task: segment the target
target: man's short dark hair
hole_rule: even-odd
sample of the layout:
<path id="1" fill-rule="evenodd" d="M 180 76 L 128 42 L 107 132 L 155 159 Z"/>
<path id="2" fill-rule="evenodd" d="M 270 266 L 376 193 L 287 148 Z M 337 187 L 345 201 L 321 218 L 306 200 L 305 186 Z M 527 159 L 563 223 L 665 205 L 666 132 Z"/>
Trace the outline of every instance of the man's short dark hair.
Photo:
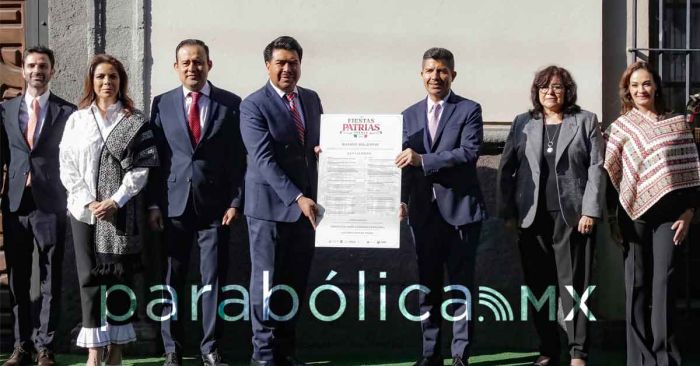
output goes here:
<path id="1" fill-rule="evenodd" d="M 209 61 L 209 49 L 207 45 L 202 41 L 197 39 L 186 39 L 182 41 L 181 41 L 176 48 L 175 53 L 176 51 L 176 61 L 178 61 L 177 56 L 179 49 L 180 49 L 185 46 L 198 46 L 202 47 L 205 51 L 205 53 L 207 61 Z"/>
<path id="2" fill-rule="evenodd" d="M 264 61 L 267 62 L 271 61 L 272 57 L 273 50 L 278 49 L 284 49 L 290 51 L 296 51 L 299 57 L 299 61 L 301 61 L 303 52 L 301 45 L 292 37 L 288 36 L 280 36 L 271 42 L 265 47 L 264 52 Z"/>
<path id="3" fill-rule="evenodd" d="M 451 71 L 454 71 L 454 56 L 451 51 L 444 48 L 435 47 L 429 49 L 424 53 L 423 57 L 423 61 L 430 59 L 439 60 L 444 62 Z"/>
<path id="4" fill-rule="evenodd" d="M 55 63 L 55 59 L 53 51 L 47 47 L 39 45 L 40 46 L 35 46 L 27 49 L 24 51 L 22 65 L 24 65 L 24 60 L 29 54 L 33 53 L 46 54 L 49 59 L 51 68 L 53 68 Z"/>

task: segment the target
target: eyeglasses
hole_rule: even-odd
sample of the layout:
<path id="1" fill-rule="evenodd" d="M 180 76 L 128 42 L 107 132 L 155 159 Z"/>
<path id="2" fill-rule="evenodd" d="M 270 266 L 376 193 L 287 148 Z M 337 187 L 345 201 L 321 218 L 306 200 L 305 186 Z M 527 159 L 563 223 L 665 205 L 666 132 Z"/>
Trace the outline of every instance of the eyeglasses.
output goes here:
<path id="1" fill-rule="evenodd" d="M 564 90 L 564 86 L 559 84 L 552 84 L 554 85 L 544 86 L 539 88 L 539 92 L 543 94 L 547 94 L 548 93 L 550 89 L 554 91 L 555 94 L 561 94 Z"/>

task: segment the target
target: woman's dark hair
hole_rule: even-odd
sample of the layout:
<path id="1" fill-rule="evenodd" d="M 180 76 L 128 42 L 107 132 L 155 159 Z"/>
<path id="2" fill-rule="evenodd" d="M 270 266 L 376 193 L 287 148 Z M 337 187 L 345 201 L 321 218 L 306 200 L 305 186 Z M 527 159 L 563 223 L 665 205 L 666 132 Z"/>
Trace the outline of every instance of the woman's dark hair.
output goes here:
<path id="1" fill-rule="evenodd" d="M 559 76 L 564 88 L 564 102 L 562 110 L 563 114 L 574 114 L 580 112 L 581 108 L 576 104 L 577 98 L 577 86 L 569 71 L 559 66 L 551 65 L 537 72 L 531 86 L 531 101 L 534 108 L 529 112 L 534 118 L 539 118 L 543 115 L 544 109 L 539 99 L 540 88 L 544 88 L 548 87 L 549 83 L 554 76 Z"/>
<path id="2" fill-rule="evenodd" d="M 638 61 L 629 65 L 623 73 L 619 82 L 619 93 L 621 104 L 621 114 L 625 114 L 635 107 L 632 97 L 629 91 L 630 80 L 633 73 L 638 70 L 645 70 L 651 74 L 656 88 L 656 92 L 654 96 L 654 107 L 657 114 L 662 115 L 668 112 L 666 107 L 662 88 L 661 87 L 661 77 L 649 63 L 644 61 Z"/>
<path id="3" fill-rule="evenodd" d="M 134 103 L 128 94 L 128 76 L 122 63 L 113 56 L 105 54 L 99 54 L 94 56 L 90 64 L 89 69 L 84 81 L 84 89 L 83 96 L 79 104 L 79 108 L 87 108 L 95 101 L 96 97 L 94 90 L 94 82 L 93 82 L 95 71 L 97 66 L 104 63 L 110 64 L 116 69 L 120 79 L 119 82 L 119 90 L 116 99 L 122 103 L 125 113 L 128 116 L 134 112 Z"/>

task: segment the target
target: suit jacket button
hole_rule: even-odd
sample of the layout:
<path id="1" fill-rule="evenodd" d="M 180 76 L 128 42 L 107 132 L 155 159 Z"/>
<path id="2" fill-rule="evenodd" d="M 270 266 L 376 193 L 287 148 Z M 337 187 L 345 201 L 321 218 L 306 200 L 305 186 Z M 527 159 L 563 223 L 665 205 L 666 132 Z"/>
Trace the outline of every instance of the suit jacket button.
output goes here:
<path id="1" fill-rule="evenodd" d="M 187 178 L 187 182 L 190 183 L 191 183 L 192 179 L 191 178 Z"/>

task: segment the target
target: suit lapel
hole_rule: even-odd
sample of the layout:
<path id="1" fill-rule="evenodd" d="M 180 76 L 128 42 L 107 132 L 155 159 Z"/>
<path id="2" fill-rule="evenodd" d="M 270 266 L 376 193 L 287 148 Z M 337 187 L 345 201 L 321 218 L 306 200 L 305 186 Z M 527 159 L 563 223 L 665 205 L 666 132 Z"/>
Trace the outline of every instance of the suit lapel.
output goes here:
<path id="1" fill-rule="evenodd" d="M 555 162 L 555 166 L 557 165 L 563 153 L 571 142 L 576 134 L 577 130 L 577 123 L 576 119 L 574 115 L 567 115 L 562 123 L 561 129 L 557 141 Z"/>
<path id="2" fill-rule="evenodd" d="M 9 140 L 15 139 L 17 141 L 21 141 L 20 145 L 28 152 L 30 151 L 29 147 L 26 141 L 25 137 L 22 133 L 20 126 L 20 117 L 19 119 L 20 111 L 20 106 L 24 97 L 24 93 L 17 98 L 11 101 L 6 104 L 7 116 L 9 117 L 5 124 Z"/>
<path id="3" fill-rule="evenodd" d="M 198 147 L 207 139 L 209 138 L 211 134 L 215 129 L 213 125 L 218 119 L 219 104 L 218 99 L 219 94 L 217 89 L 210 83 L 210 93 L 209 98 L 210 102 L 208 115 L 204 125 L 204 131 L 202 131 L 202 136 L 197 146 Z"/>
<path id="4" fill-rule="evenodd" d="M 443 112 L 442 112 L 434 140 L 431 151 L 434 153 L 439 142 L 442 132 L 447 124 L 451 116 L 455 109 L 455 104 L 451 101 L 455 93 L 450 93 L 450 99 L 445 101 L 443 104 Z M 426 120 L 427 118 L 427 112 L 426 114 Z"/>
<path id="5" fill-rule="evenodd" d="M 530 119 L 524 127 L 523 132 L 526 138 L 525 156 L 530 166 L 533 177 L 537 171 L 538 173 L 542 156 L 543 132 L 543 118 L 538 118 L 536 119 Z"/>
<path id="6" fill-rule="evenodd" d="M 194 152 L 190 138 L 188 124 L 184 112 L 184 97 L 181 88 L 176 88 L 167 95 L 165 108 L 161 108 L 162 113 L 166 117 L 161 119 L 163 127 L 169 139 L 176 141 L 181 144 L 189 146 L 190 151 Z"/>
<path id="7" fill-rule="evenodd" d="M 423 129 L 423 135 L 424 151 L 426 152 L 430 152 L 432 143 L 431 142 L 431 138 L 429 132 L 427 114 L 427 97 L 418 106 L 416 114 L 418 114 L 415 118 L 419 125 L 418 127 Z"/>
<path id="8" fill-rule="evenodd" d="M 281 118 L 275 118 L 270 122 L 277 123 L 275 127 L 284 130 L 286 135 L 293 136 L 292 140 L 299 143 L 294 123 L 289 110 L 282 99 L 272 87 L 269 82 L 266 85 L 266 92 L 268 96 L 268 102 L 270 105 L 271 109 L 276 112 L 272 114 L 279 116 Z M 306 115 L 306 109 L 304 108 L 305 117 Z"/>
<path id="9" fill-rule="evenodd" d="M 53 126 L 56 120 L 59 116 L 61 112 L 61 108 L 53 99 L 53 94 L 50 94 L 47 104 L 47 110 L 41 130 L 38 138 L 34 145 L 35 148 L 41 144 L 45 137 Z"/>
<path id="10" fill-rule="evenodd" d="M 303 109 L 305 126 L 304 132 L 305 136 L 304 140 L 307 141 L 307 136 L 314 136 L 315 130 L 317 126 L 311 122 L 316 120 L 311 115 L 311 111 L 316 109 L 312 107 L 314 103 L 311 99 L 309 93 L 306 92 L 306 90 L 298 86 L 299 98 Z"/>

